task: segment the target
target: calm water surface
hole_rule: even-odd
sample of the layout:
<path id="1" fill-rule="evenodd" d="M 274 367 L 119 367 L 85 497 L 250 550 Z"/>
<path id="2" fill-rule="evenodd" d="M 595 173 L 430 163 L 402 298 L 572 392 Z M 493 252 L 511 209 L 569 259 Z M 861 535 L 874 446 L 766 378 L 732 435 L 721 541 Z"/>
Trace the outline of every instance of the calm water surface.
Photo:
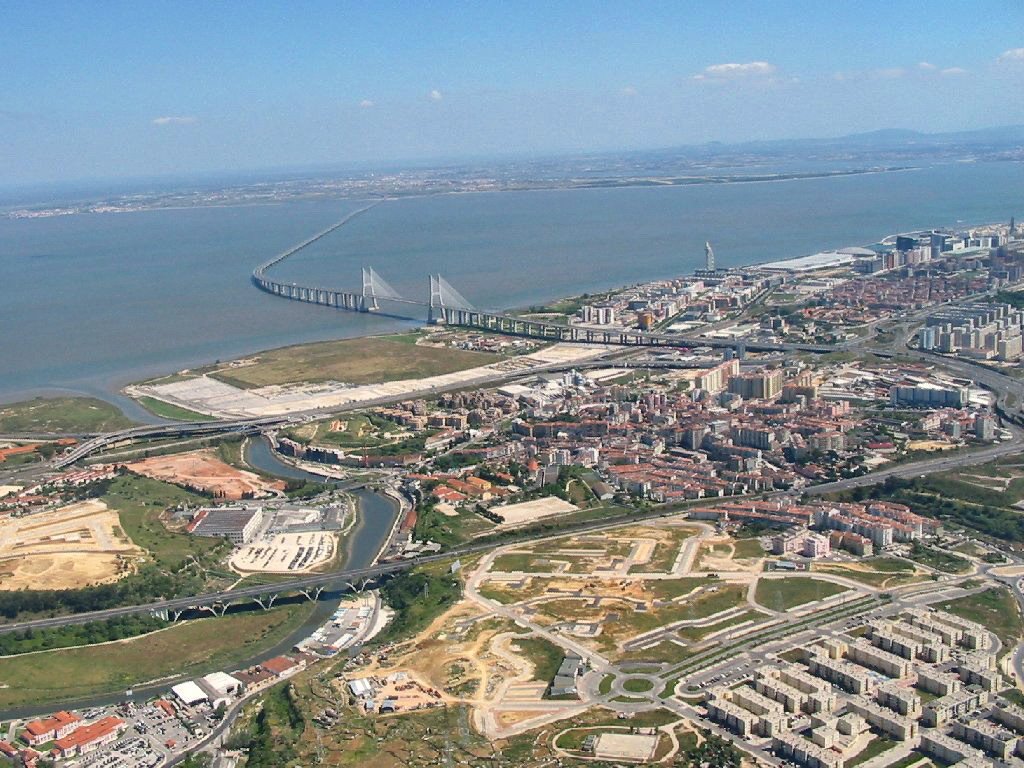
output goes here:
<path id="1" fill-rule="evenodd" d="M 426 299 L 428 273 L 440 272 L 475 305 L 489 309 L 523 306 L 565 295 L 689 272 L 702 262 L 704 240 L 712 241 L 719 264 L 725 266 L 804 255 L 822 249 L 868 243 L 899 230 L 1003 220 L 1024 216 L 1024 164 L 996 163 L 937 166 L 917 171 L 758 184 L 474 194 L 397 200 L 381 205 L 274 270 L 281 278 L 359 290 L 360 265 L 371 264 L 404 296 Z M 111 398 L 120 386 L 145 377 L 287 344 L 392 331 L 412 324 L 293 303 L 258 292 L 247 280 L 253 266 L 343 217 L 364 201 L 294 201 L 278 205 L 100 214 L 28 220 L 0 220 L 0 263 L 6 282 L 0 306 L 0 400 L 59 391 L 81 392 Z"/>

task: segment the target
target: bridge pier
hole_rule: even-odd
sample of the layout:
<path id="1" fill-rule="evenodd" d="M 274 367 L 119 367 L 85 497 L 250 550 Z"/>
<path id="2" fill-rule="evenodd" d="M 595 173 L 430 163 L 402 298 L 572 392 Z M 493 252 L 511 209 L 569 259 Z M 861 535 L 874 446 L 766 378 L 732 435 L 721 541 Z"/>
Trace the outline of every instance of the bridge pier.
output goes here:
<path id="1" fill-rule="evenodd" d="M 299 592 L 309 600 L 316 603 L 324 589 L 324 586 L 318 586 L 312 589 L 300 589 Z"/>
<path id="2" fill-rule="evenodd" d="M 253 599 L 265 612 L 270 610 L 278 597 L 278 593 L 273 593 L 268 596 L 264 595 L 254 596 Z"/>
<path id="3" fill-rule="evenodd" d="M 223 617 L 231 603 L 230 602 L 218 601 L 218 602 L 196 606 L 194 609 L 198 611 L 206 611 L 212 613 L 215 617 L 219 618 Z"/>

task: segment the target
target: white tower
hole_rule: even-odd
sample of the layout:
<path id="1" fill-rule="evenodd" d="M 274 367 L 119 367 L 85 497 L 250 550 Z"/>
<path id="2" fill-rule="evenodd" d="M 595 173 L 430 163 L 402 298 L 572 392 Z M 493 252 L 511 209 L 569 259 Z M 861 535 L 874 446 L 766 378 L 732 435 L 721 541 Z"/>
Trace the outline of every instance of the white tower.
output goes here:
<path id="1" fill-rule="evenodd" d="M 709 242 L 705 242 L 705 254 L 706 262 L 705 267 L 706 271 L 711 272 L 715 271 L 715 259 L 713 250 Z"/>

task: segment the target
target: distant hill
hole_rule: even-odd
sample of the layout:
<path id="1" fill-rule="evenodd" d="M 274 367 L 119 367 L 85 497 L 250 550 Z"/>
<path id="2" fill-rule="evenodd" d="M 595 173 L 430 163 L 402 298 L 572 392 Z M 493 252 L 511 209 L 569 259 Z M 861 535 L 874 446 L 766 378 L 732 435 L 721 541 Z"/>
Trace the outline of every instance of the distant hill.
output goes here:
<path id="1" fill-rule="evenodd" d="M 830 138 L 809 138 L 770 140 L 745 142 L 731 145 L 715 143 L 716 148 L 724 150 L 755 147 L 774 148 L 826 147 L 852 146 L 880 148 L 892 148 L 912 146 L 961 146 L 974 145 L 990 147 L 994 145 L 1010 145 L 1024 143 L 1024 125 L 1013 125 L 954 132 L 929 133 L 908 129 L 888 128 Z"/>

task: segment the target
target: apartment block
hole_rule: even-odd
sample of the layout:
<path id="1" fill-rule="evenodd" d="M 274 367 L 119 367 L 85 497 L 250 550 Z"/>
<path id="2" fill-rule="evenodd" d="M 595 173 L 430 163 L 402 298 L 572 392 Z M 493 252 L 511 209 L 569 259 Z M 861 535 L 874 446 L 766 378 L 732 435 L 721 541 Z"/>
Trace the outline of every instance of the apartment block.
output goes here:
<path id="1" fill-rule="evenodd" d="M 913 689 L 890 683 L 879 686 L 876 692 L 876 700 L 879 704 L 904 716 L 913 717 L 920 717 L 922 710 L 921 699 Z"/>
<path id="2" fill-rule="evenodd" d="M 858 638 L 848 645 L 846 657 L 856 663 L 874 670 L 893 678 L 901 679 L 908 678 L 914 669 L 911 661 L 877 647 L 862 638 Z"/>
<path id="3" fill-rule="evenodd" d="M 921 721 L 923 725 L 930 727 L 939 727 L 953 720 L 966 715 L 986 705 L 989 700 L 989 694 L 985 691 L 963 689 L 930 701 L 924 705 Z"/>
<path id="4" fill-rule="evenodd" d="M 837 685 L 849 692 L 856 694 L 868 694 L 874 689 L 874 683 L 868 672 L 861 667 L 841 659 L 831 659 L 824 652 L 816 651 L 807 659 L 810 673 Z"/>
<path id="5" fill-rule="evenodd" d="M 969 720 L 959 719 L 952 722 L 951 735 L 962 741 L 1002 760 L 1006 760 L 1016 751 L 1018 743 L 1017 735 L 1008 730 L 986 720 Z"/>
<path id="6" fill-rule="evenodd" d="M 807 768 L 843 768 L 844 762 L 840 754 L 832 750 L 817 745 L 797 735 L 790 733 L 773 736 L 772 748 L 775 753 L 787 758 Z"/>
<path id="7" fill-rule="evenodd" d="M 917 672 L 917 684 L 922 690 L 940 697 L 944 697 L 962 690 L 962 681 L 956 676 L 950 673 L 924 667 L 918 667 Z"/>
<path id="8" fill-rule="evenodd" d="M 872 701 L 861 698 L 850 700 L 847 706 L 850 710 L 864 718 L 870 725 L 882 731 L 896 740 L 903 741 L 915 738 L 918 732 L 918 723 L 914 720 L 894 712 Z"/>
<path id="9" fill-rule="evenodd" d="M 947 764 L 958 764 L 962 761 L 983 758 L 983 752 L 963 742 L 937 731 L 921 731 L 921 737 L 919 749 L 925 754 Z"/>

